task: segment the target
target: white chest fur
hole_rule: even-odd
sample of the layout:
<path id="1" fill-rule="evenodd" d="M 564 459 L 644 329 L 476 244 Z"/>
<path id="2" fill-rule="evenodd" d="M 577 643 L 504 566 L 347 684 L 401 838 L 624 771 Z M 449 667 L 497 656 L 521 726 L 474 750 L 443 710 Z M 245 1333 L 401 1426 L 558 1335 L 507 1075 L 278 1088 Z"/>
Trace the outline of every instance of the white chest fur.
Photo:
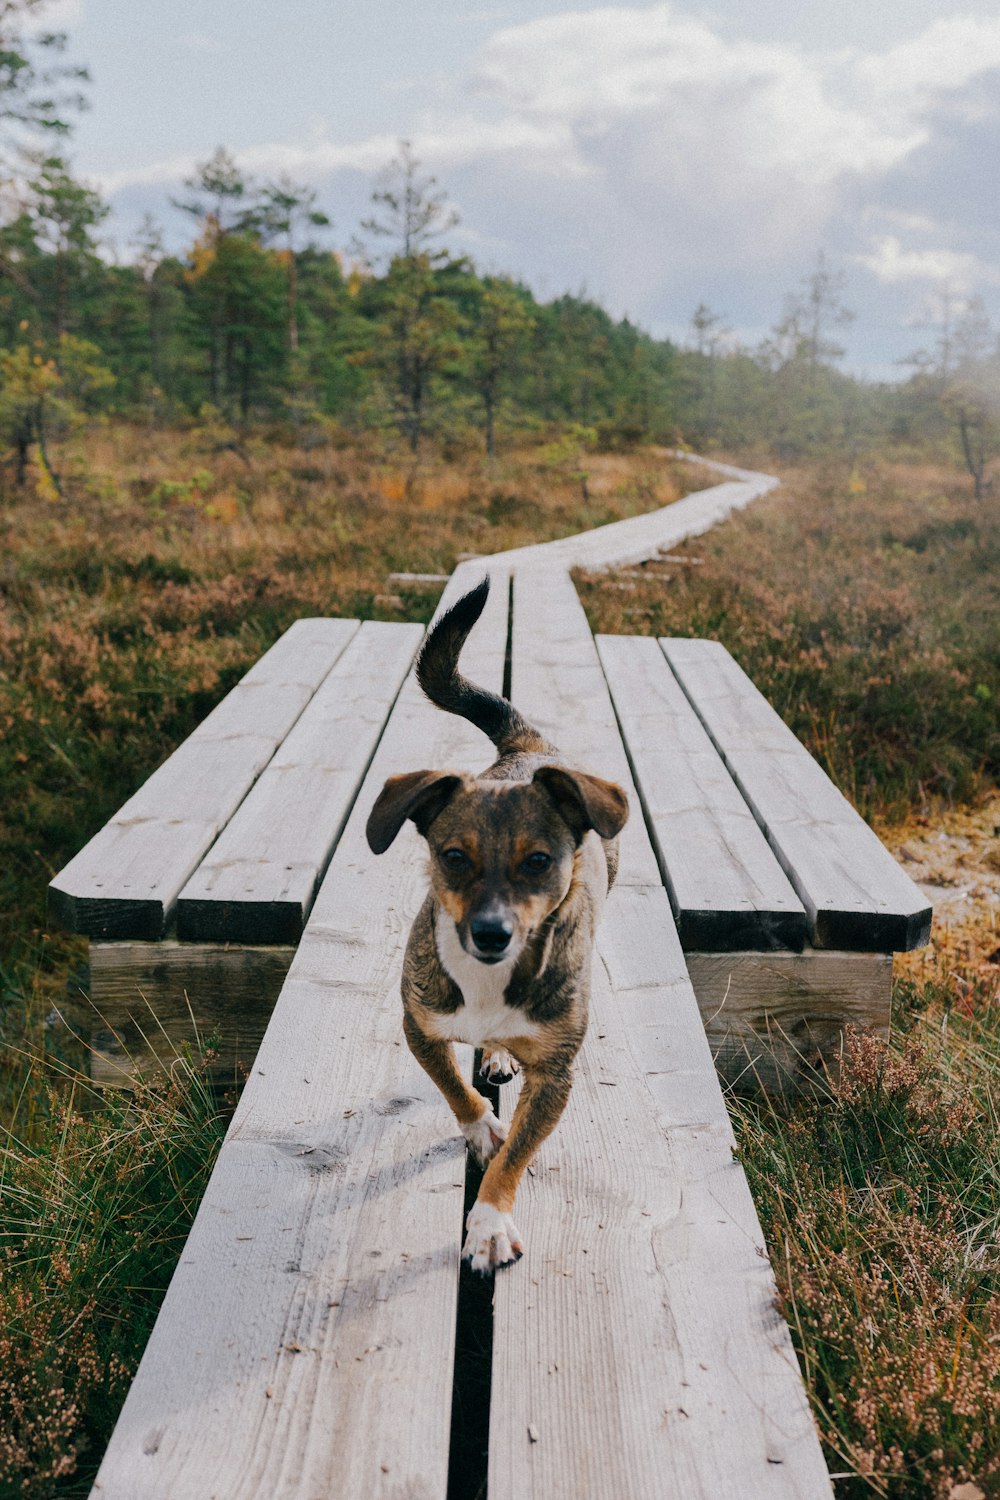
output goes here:
<path id="1" fill-rule="evenodd" d="M 506 1005 L 505 994 L 517 956 L 490 965 L 482 963 L 467 953 L 462 946 L 454 922 L 446 913 L 439 909 L 436 921 L 436 946 L 441 963 L 461 992 L 465 1003 L 463 1008 L 453 1014 L 424 1017 L 424 1027 L 442 1040 L 464 1042 L 476 1047 L 502 1043 L 516 1037 L 538 1037 L 542 1029 L 523 1015 L 520 1009 Z"/>

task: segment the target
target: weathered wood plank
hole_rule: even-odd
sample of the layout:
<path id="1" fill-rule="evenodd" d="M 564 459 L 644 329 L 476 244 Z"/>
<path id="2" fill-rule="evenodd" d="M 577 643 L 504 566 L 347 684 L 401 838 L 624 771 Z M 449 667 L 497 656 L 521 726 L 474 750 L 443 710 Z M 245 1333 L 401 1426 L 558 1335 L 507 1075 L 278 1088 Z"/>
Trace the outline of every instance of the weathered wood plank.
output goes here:
<path id="1" fill-rule="evenodd" d="M 385 776 L 427 765 L 483 766 L 492 756 L 481 734 L 425 703 L 411 674 L 400 694 L 330 866 L 98 1477 L 101 1500 L 260 1500 L 356 1500 L 360 1496 L 445 1500 L 457 1283 L 463 1209 L 464 1143 L 437 1091 L 411 1058 L 402 1038 L 398 983 L 405 936 L 425 889 L 420 840 L 406 832 L 380 860 L 369 853 L 364 822 Z M 464 659 L 471 676 L 499 690 L 505 657 L 507 591 L 502 576 Z M 480 567 L 454 580 L 446 602 L 479 579 Z"/>
<path id="2" fill-rule="evenodd" d="M 730 1084 L 780 1093 L 793 1093 L 838 1077 L 845 1027 L 852 1026 L 888 1036 L 891 1012 L 892 954 L 807 949 L 799 954 L 749 952 L 724 954 L 716 952 L 686 953 L 687 966 L 717 1069 Z"/>
<path id="3" fill-rule="evenodd" d="M 180 890 L 358 628 L 357 620 L 317 619 L 297 621 L 235 688 L 58 875 L 49 885 L 49 905 L 54 918 L 71 930 L 102 938 L 157 938 L 162 934 Z"/>
<path id="4" fill-rule="evenodd" d="M 180 893 L 177 903 L 177 935 L 188 941 L 226 940 L 256 943 L 297 943 L 321 879 L 386 720 L 424 633 L 419 625 L 366 622 L 352 639 L 234 815 Z"/>
<path id="5" fill-rule="evenodd" d="M 129 1086 L 137 1074 L 160 1068 L 169 1072 L 185 1046 L 194 1046 L 197 1034 L 203 1041 L 212 1034 L 218 1037 L 213 1073 L 220 1078 L 234 1078 L 238 1068 L 252 1065 L 295 951 L 291 946 L 243 946 L 236 944 L 191 944 L 165 939 L 158 942 L 90 942 L 90 1007 L 77 1007 L 76 1016 L 90 1031 L 90 1077 L 101 1086 Z"/>
<path id="6" fill-rule="evenodd" d="M 613 890 L 598 940 L 591 1021 L 568 1110 L 522 1188 L 515 1216 L 527 1240 L 527 1260 L 497 1280 L 490 1438 L 489 1500 L 620 1500 L 659 1500 L 662 1496 L 829 1498 L 831 1489 L 787 1330 L 774 1308 L 774 1284 L 744 1173 L 734 1158 L 728 1118 L 653 851 L 637 814 L 626 859 L 629 880 Z M 567 751 L 605 774 L 620 774 L 624 753 L 613 754 L 611 708 L 592 640 L 562 580 L 549 578 L 546 588 L 518 576 L 515 587 L 513 696 L 521 711 L 544 726 Z M 505 1114 L 514 1106 L 510 1088 L 504 1090 Z"/>
<path id="7" fill-rule="evenodd" d="M 932 911 L 925 896 L 901 869 L 870 828 L 838 790 L 719 642 L 665 638 L 660 644 L 679 681 L 709 733 L 805 907 L 811 921 L 815 946 L 868 951 L 897 951 L 922 946 L 929 938 Z"/>
<path id="8" fill-rule="evenodd" d="M 628 752 L 647 823 L 674 912 L 682 948 L 718 950 L 802 948 L 807 928 L 805 911 L 654 639 L 646 637 L 598 636 L 597 645 Z"/>

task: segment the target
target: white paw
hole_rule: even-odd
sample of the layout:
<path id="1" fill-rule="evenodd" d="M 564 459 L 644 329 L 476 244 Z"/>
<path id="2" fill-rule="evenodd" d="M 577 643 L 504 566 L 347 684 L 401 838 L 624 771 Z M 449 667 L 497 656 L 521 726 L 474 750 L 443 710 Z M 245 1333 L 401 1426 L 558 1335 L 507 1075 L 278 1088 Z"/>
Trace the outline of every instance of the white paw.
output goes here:
<path id="1" fill-rule="evenodd" d="M 463 1258 L 469 1260 L 473 1271 L 486 1275 L 492 1274 L 495 1270 L 518 1260 L 524 1252 L 520 1234 L 510 1215 L 505 1214 L 490 1204 L 477 1200 L 467 1217 L 467 1234 L 462 1254 Z"/>
<path id="2" fill-rule="evenodd" d="M 496 1153 L 506 1138 L 507 1133 L 506 1128 L 488 1105 L 478 1121 L 460 1127 L 474 1155 L 480 1164 L 485 1166 Z"/>
<path id="3" fill-rule="evenodd" d="M 512 1077 L 520 1071 L 520 1065 L 512 1055 L 503 1047 L 483 1051 L 480 1072 L 480 1076 L 487 1079 L 491 1084 L 498 1085 L 511 1081 Z"/>

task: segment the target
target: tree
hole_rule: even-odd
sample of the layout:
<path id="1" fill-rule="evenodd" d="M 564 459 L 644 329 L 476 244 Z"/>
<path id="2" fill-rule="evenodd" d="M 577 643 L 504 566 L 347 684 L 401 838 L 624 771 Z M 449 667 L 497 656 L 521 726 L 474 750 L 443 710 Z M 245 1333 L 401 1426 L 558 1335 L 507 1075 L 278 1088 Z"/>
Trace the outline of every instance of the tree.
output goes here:
<path id="1" fill-rule="evenodd" d="M 495 428 L 498 409 L 510 377 L 534 327 L 534 319 L 527 296 L 511 282 L 495 277 L 488 277 L 476 282 L 476 292 L 464 342 L 468 371 L 483 408 L 486 449 L 491 458 L 495 453 Z"/>
<path id="2" fill-rule="evenodd" d="M 707 441 L 716 438 L 719 353 L 728 332 L 721 316 L 701 302 L 692 314 L 693 352 L 696 357 L 695 372 L 699 425 Z"/>
<path id="3" fill-rule="evenodd" d="M 421 162 L 414 154 L 411 141 L 400 140 L 398 154 L 381 173 L 379 184 L 372 192 L 371 199 L 377 211 L 361 223 L 367 232 L 390 242 L 390 259 L 407 259 L 425 255 L 433 265 L 447 258 L 447 253 L 435 244 L 460 221 L 457 212 L 448 205 L 446 192 L 438 191 L 435 177 L 420 175 Z"/>
<path id="4" fill-rule="evenodd" d="M 258 394 L 281 375 L 285 355 L 284 340 L 285 285 L 280 265 L 250 233 L 219 233 L 212 219 L 192 250 L 187 276 L 190 298 L 191 338 L 207 350 L 211 401 L 245 421 Z"/>
<path id="5" fill-rule="evenodd" d="M 286 176 L 273 183 L 266 184 L 262 190 L 257 211 L 260 233 L 264 241 L 279 237 L 284 237 L 283 256 L 287 273 L 288 337 L 289 350 L 294 354 L 299 347 L 296 244 L 298 230 L 303 227 L 324 228 L 331 226 L 331 219 L 316 207 L 317 194 L 313 189 L 295 184 Z"/>
<path id="6" fill-rule="evenodd" d="M 194 176 L 184 180 L 184 186 L 193 195 L 185 199 L 172 199 L 173 204 L 196 219 L 213 225 L 218 236 L 245 230 L 253 222 L 254 210 L 253 204 L 247 201 L 251 184 L 226 148 L 219 146 L 208 160 L 196 165 Z"/>
<path id="7" fill-rule="evenodd" d="M 15 451 L 17 484 L 24 484 L 31 445 L 36 444 L 43 491 L 56 497 L 62 494 L 59 478 L 52 465 L 48 449 L 48 438 L 63 429 L 113 385 L 114 376 L 101 362 L 101 353 L 92 343 L 67 337 L 60 344 L 60 362 L 22 344 L 14 350 L 0 350 L 0 434 Z"/>
<path id="8" fill-rule="evenodd" d="M 85 108 L 86 100 L 79 85 L 89 80 L 85 68 L 59 61 L 66 47 L 66 34 L 58 31 L 26 32 L 25 25 L 43 13 L 49 0 L 0 0 L 0 169 L 14 187 L 15 221 L 24 219 L 24 210 L 17 188 L 21 176 L 20 163 L 27 149 L 36 149 L 39 138 L 69 133 L 68 114 Z M 33 301 L 37 294 L 14 257 L 9 256 L 6 244 L 0 252 L 0 274 L 21 293 Z"/>
<path id="9" fill-rule="evenodd" d="M 982 299 L 976 295 L 968 301 L 954 328 L 954 372 L 945 383 L 943 404 L 957 431 L 962 458 L 972 479 L 976 500 L 982 499 L 988 486 L 987 476 L 990 465 L 1000 452 L 1000 347 Z"/>
<path id="10" fill-rule="evenodd" d="M 24 129 L 35 139 L 40 134 L 68 134 L 67 113 L 86 108 L 86 99 L 78 85 L 90 81 L 86 68 L 54 60 L 65 52 L 67 37 L 62 31 L 26 32 L 25 25 L 44 13 L 50 0 L 0 0 L 0 139 L 7 150 L 20 151 Z"/>
<path id="11" fill-rule="evenodd" d="M 252 185 L 225 148 L 219 147 L 209 160 L 197 166 L 195 175 L 184 184 L 195 195 L 176 205 L 203 222 L 201 232 L 190 253 L 187 279 L 190 292 L 194 340 L 207 349 L 210 400 L 231 412 L 235 406 L 245 421 L 257 392 L 281 371 L 284 357 L 284 279 L 278 260 L 260 244 L 260 210 Z"/>
<path id="12" fill-rule="evenodd" d="M 459 318 L 455 301 L 446 294 L 448 251 L 435 243 L 459 221 L 432 177 L 423 175 L 409 142 L 403 140 L 398 155 L 381 174 L 380 184 L 371 195 L 377 212 L 363 222 L 363 229 L 390 242 L 390 262 L 378 296 L 381 315 L 371 360 L 389 380 L 396 419 L 412 450 L 416 454 L 426 425 L 435 379 L 459 353 Z"/>
<path id="13" fill-rule="evenodd" d="M 58 341 L 67 330 L 71 294 L 97 260 L 93 232 L 110 212 L 98 193 L 76 181 L 71 174 L 66 160 L 60 155 L 37 155 L 33 157 L 34 175 L 28 185 L 28 210 L 34 225 L 36 246 L 48 257 L 48 266 L 51 270 L 51 303 L 54 337 Z"/>
<path id="14" fill-rule="evenodd" d="M 846 351 L 832 336 L 833 330 L 850 324 L 856 316 L 842 301 L 846 280 L 844 273 L 833 271 L 828 264 L 824 252 L 819 251 L 816 268 L 805 280 L 801 291 L 787 297 L 783 316 L 774 331 L 774 347 L 781 363 L 799 362 L 812 377 L 822 363 L 838 361 Z"/>

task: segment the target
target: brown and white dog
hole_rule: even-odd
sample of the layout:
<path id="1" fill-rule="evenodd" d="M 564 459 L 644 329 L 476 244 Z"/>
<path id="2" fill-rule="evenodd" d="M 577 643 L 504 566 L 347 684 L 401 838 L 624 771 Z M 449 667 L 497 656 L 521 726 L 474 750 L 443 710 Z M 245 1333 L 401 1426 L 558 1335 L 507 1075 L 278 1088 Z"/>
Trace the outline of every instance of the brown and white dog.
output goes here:
<path id="1" fill-rule="evenodd" d="M 439 620 L 426 640 L 417 664 L 419 684 L 438 707 L 468 719 L 487 734 L 498 750 L 498 759 L 479 776 L 426 769 L 389 778 L 370 813 L 366 834 L 374 853 L 388 849 L 406 820 L 411 819 L 430 847 L 430 890 L 410 933 L 402 975 L 405 1037 L 416 1059 L 440 1088 L 476 1157 L 487 1167 L 476 1202 L 469 1214 L 463 1256 L 484 1275 L 519 1258 L 524 1244 L 511 1216 L 520 1179 L 539 1146 L 557 1124 L 570 1094 L 573 1062 L 586 1031 L 592 948 L 596 926 L 617 866 L 617 836 L 629 816 L 626 794 L 617 785 L 565 764 L 557 751 L 505 699 L 471 684 L 456 670 L 460 650 L 487 602 L 488 577 Z M 483 1050 L 482 1074 L 499 1083 L 523 1068 L 524 1082 L 508 1133 L 486 1099 L 467 1084 L 456 1063 L 451 1043 L 464 1042 Z"/>

